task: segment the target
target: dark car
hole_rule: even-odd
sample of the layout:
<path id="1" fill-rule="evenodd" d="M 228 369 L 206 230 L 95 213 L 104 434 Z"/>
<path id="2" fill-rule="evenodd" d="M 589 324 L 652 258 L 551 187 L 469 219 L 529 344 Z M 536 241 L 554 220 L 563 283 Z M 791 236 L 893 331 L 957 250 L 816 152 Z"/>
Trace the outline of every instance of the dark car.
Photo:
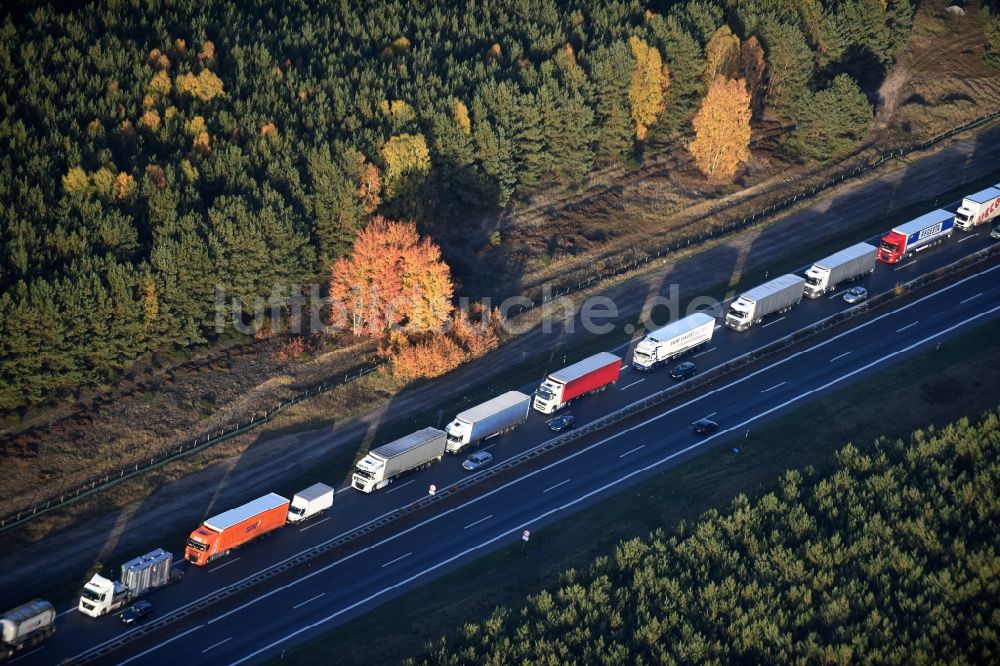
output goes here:
<path id="1" fill-rule="evenodd" d="M 676 380 L 683 380 L 692 377 L 696 373 L 697 369 L 694 363 L 690 362 L 683 362 L 675 367 L 670 373 L 670 377 Z"/>
<path id="2" fill-rule="evenodd" d="M 710 434 L 714 432 L 719 428 L 719 424 L 706 418 L 702 418 L 691 425 L 695 433 L 702 435 Z"/>
<path id="3" fill-rule="evenodd" d="M 147 601 L 138 601 L 127 609 L 121 615 L 121 621 L 125 624 L 134 624 L 148 617 L 153 612 L 153 605 Z"/>
<path id="4" fill-rule="evenodd" d="M 575 423 L 575 417 L 571 414 L 567 413 L 554 418 L 547 422 L 547 426 L 551 431 L 559 433 L 569 429 L 573 427 Z"/>
<path id="5" fill-rule="evenodd" d="M 994 239 L 1000 239 L 1000 224 L 997 224 L 992 227 L 990 234 L 990 237 Z"/>

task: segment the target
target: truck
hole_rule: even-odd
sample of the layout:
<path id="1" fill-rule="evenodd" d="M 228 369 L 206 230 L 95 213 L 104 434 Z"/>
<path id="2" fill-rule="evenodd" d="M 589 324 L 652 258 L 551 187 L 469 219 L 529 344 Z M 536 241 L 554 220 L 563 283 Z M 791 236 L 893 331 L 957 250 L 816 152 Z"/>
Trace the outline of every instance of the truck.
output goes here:
<path id="1" fill-rule="evenodd" d="M 441 460 L 444 454 L 446 443 L 446 433 L 436 428 L 428 427 L 371 450 L 356 466 L 352 479 L 352 487 L 363 492 L 368 493 L 386 486 L 396 477 L 406 472 L 424 467 Z"/>
<path id="2" fill-rule="evenodd" d="M 4 612 L 0 617 L 0 661 L 6 660 L 16 653 L 44 642 L 54 633 L 56 613 L 52 604 L 46 601 L 36 599 Z"/>
<path id="3" fill-rule="evenodd" d="M 715 329 L 716 319 L 708 314 L 700 312 L 684 318 L 650 333 L 636 345 L 633 354 L 632 365 L 635 369 L 646 372 L 651 371 L 685 353 L 700 347 L 711 341 Z"/>
<path id="4" fill-rule="evenodd" d="M 1000 183 L 981 191 L 964 197 L 962 202 L 954 217 L 954 227 L 964 231 L 972 230 L 977 225 L 988 222 L 1000 214 Z"/>
<path id="5" fill-rule="evenodd" d="M 530 408 L 531 398 L 520 391 L 509 391 L 484 403 L 461 412 L 445 429 L 446 435 L 446 452 L 456 454 L 467 446 L 478 444 L 485 440 L 512 430 L 525 422 Z"/>
<path id="6" fill-rule="evenodd" d="M 886 263 L 892 264 L 934 245 L 950 237 L 954 226 L 954 217 L 952 213 L 942 209 L 937 209 L 891 230 L 881 240 L 878 251 L 878 259 Z"/>
<path id="7" fill-rule="evenodd" d="M 769 314 L 787 311 L 800 302 L 804 292 L 805 278 L 794 274 L 786 274 L 748 291 L 739 296 L 731 305 L 725 320 L 726 325 L 737 331 L 744 331 L 763 320 Z"/>
<path id="8" fill-rule="evenodd" d="M 804 295 L 814 299 L 836 288 L 838 284 L 844 281 L 855 279 L 865 274 L 874 272 L 876 261 L 877 248 L 867 243 L 859 243 L 818 261 L 805 273 L 806 283 L 804 287 Z"/>
<path id="9" fill-rule="evenodd" d="M 78 612 L 91 617 L 100 617 L 124 607 L 141 596 L 175 582 L 180 579 L 180 573 L 173 571 L 173 554 L 160 548 L 138 557 L 121 564 L 120 580 L 112 580 L 96 573 L 84 586 L 78 604 Z"/>
<path id="10" fill-rule="evenodd" d="M 275 493 L 270 493 L 239 507 L 226 511 L 207 520 L 190 534 L 185 549 L 185 559 L 195 565 L 203 566 L 214 560 L 227 555 L 233 550 L 283 527 L 286 523 L 289 506 L 289 500 Z"/>
<path id="11" fill-rule="evenodd" d="M 321 514 L 331 508 L 335 492 L 333 488 L 322 483 L 317 483 L 293 495 L 287 515 L 288 524 L 303 522 Z"/>
<path id="12" fill-rule="evenodd" d="M 533 402 L 533 408 L 547 415 L 565 406 L 578 397 L 603 390 L 616 382 L 619 377 L 622 359 L 607 352 L 600 352 L 567 367 L 549 374 L 536 391 Z"/>

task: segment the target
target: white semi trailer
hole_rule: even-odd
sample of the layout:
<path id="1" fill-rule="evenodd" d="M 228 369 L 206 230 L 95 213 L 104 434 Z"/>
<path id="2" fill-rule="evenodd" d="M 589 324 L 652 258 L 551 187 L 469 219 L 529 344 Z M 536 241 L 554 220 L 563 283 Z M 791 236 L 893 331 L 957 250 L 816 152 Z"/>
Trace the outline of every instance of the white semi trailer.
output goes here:
<path id="1" fill-rule="evenodd" d="M 457 454 L 468 445 L 476 445 L 484 440 L 512 430 L 526 421 L 531 403 L 531 397 L 518 391 L 510 391 L 486 402 L 461 412 L 445 429 L 447 437 L 446 452 Z"/>
<path id="2" fill-rule="evenodd" d="M 653 331 L 637 344 L 633 353 L 632 365 L 635 369 L 648 372 L 687 352 L 711 342 L 717 319 L 705 313 L 695 313 L 669 325 Z"/>
<path id="3" fill-rule="evenodd" d="M 750 290 L 739 296 L 731 305 L 725 321 L 726 325 L 738 331 L 744 331 L 756 324 L 769 314 L 787 311 L 800 302 L 804 291 L 805 279 L 798 275 L 786 274 Z"/>
<path id="4" fill-rule="evenodd" d="M 817 298 L 826 293 L 835 289 L 839 283 L 857 278 L 874 271 L 877 260 L 877 248 L 866 243 L 859 243 L 816 262 L 805 274 L 806 282 L 804 289 L 804 295 L 810 298 Z"/>
<path id="5" fill-rule="evenodd" d="M 435 428 L 427 427 L 404 437 L 371 450 L 356 466 L 352 479 L 352 485 L 355 489 L 368 493 L 386 486 L 396 477 L 408 471 L 420 468 L 442 459 L 445 451 L 446 433 Z"/>

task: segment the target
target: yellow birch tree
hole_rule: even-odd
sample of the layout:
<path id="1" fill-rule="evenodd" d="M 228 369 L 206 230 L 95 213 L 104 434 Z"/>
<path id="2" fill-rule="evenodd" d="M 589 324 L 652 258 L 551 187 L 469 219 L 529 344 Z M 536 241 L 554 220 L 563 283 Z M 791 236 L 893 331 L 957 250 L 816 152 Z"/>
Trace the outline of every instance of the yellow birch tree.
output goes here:
<path id="1" fill-rule="evenodd" d="M 710 178 L 720 180 L 731 180 L 740 164 L 750 157 L 749 147 L 751 134 L 750 125 L 750 96 L 742 79 L 731 79 L 721 76 L 712 81 L 700 108 L 692 121 L 696 137 L 688 147 L 699 169 Z"/>

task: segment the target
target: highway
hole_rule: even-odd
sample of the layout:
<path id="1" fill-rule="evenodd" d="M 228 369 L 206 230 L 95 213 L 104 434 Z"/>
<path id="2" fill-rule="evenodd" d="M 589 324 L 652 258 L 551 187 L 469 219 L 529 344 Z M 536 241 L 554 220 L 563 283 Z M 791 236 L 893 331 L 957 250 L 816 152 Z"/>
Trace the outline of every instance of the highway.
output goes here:
<path id="1" fill-rule="evenodd" d="M 234 604 L 207 610 L 127 645 L 101 663 L 167 664 L 182 645 L 187 663 L 259 663 L 500 546 L 515 542 L 527 528 L 534 539 L 543 538 L 545 525 L 634 484 L 747 429 L 907 357 L 933 348 L 938 342 L 1000 317 L 1000 264 L 993 260 L 974 274 L 926 293 L 916 300 L 888 306 L 858 323 L 849 322 L 834 336 L 756 370 L 733 374 L 707 393 L 649 411 L 578 442 L 557 460 L 335 560 L 319 556 L 302 572 L 259 585 Z M 293 556 L 427 495 L 429 484 L 445 487 L 468 474 L 459 468 L 463 455 L 411 475 L 370 496 L 342 487 L 329 514 L 302 527 L 289 527 L 204 568 L 188 567 L 183 582 L 150 596 L 160 617 Z M 839 297 L 852 283 L 816 301 L 806 299 L 792 311 L 741 334 L 720 326 L 707 349 L 691 357 L 702 369 L 711 368 L 849 307 Z M 56 636 L 40 648 L 11 661 L 20 664 L 50 664 L 82 656 L 95 647 L 118 638 L 127 630 L 114 618 L 90 619 L 63 607 Z M 861 283 L 877 294 L 989 245 L 988 228 L 972 234 L 956 232 L 951 240 L 895 267 L 882 264 Z M 646 375 L 625 366 L 616 389 L 578 401 L 571 410 L 582 425 L 671 385 L 666 368 Z M 527 423 L 514 433 L 493 440 L 490 449 L 498 460 L 508 459 L 552 437 L 541 414 L 532 412 Z M 705 416 L 722 424 L 720 432 L 706 439 L 695 436 L 687 425 Z M 184 544 L 163 544 L 179 556 Z M 631 350 L 618 349 L 627 362 Z"/>

